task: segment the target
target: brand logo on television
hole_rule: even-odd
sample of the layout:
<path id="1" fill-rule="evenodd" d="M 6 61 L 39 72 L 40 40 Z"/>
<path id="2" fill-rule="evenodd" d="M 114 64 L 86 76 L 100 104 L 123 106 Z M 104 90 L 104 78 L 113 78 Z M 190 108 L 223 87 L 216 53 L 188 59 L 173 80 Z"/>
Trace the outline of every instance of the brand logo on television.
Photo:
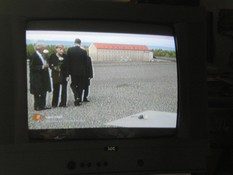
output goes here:
<path id="1" fill-rule="evenodd" d="M 105 151 L 111 152 L 115 152 L 118 151 L 118 147 L 116 146 L 107 146 L 106 148 L 105 146 Z"/>

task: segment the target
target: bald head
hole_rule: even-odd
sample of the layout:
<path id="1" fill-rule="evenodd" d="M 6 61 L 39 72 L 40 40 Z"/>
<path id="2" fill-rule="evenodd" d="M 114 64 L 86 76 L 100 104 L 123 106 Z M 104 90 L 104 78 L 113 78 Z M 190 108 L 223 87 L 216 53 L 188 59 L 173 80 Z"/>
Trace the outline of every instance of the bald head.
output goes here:
<path id="1" fill-rule="evenodd" d="M 35 45 L 35 50 L 40 51 L 38 52 L 43 53 L 44 49 L 45 49 L 45 45 L 40 43 L 39 43 Z"/>

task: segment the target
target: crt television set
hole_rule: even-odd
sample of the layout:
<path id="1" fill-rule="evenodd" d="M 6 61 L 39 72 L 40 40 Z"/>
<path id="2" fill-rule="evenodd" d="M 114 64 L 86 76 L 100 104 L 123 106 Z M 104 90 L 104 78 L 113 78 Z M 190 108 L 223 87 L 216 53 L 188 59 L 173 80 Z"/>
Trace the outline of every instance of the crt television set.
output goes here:
<path id="1" fill-rule="evenodd" d="M 1 174 L 124 174 L 193 173 L 204 172 L 206 164 L 207 139 L 206 116 L 205 67 L 206 56 L 205 43 L 205 12 L 202 8 L 191 7 L 137 4 L 125 3 L 111 3 L 71 1 L 43 1 L 37 2 L 25 1 L 23 7 L 20 2 L 4 3 L 1 14 L 1 34 L 2 38 L 1 49 L 2 58 L 1 75 L 1 106 L 2 116 L 0 142 L 0 150 Z M 70 81 L 67 87 L 68 99 L 66 108 L 55 108 L 39 111 L 35 111 L 33 107 L 33 96 L 29 93 L 30 81 L 30 58 L 29 46 L 33 46 L 37 43 L 44 43 L 47 48 L 54 48 L 54 45 L 64 43 L 66 48 L 72 47 L 75 38 L 81 38 L 83 47 L 89 52 L 93 62 L 94 77 L 91 81 L 90 92 L 90 102 L 79 106 L 74 106 L 72 93 L 69 88 Z M 91 49 L 92 45 L 100 47 L 98 58 Z M 51 102 L 52 93 L 47 96 L 48 106 Z M 48 55 L 55 50 L 51 49 Z"/>

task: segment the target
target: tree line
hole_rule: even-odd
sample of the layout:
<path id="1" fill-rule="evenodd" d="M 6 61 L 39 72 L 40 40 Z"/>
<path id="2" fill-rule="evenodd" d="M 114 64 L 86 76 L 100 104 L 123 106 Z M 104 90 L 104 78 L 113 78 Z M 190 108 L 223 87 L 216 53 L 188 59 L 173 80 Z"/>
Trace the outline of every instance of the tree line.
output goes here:
<path id="1" fill-rule="evenodd" d="M 154 57 L 158 56 L 162 57 L 166 57 L 175 58 L 176 56 L 176 52 L 171 50 L 156 49 L 152 49 L 153 55 Z"/>
<path id="2" fill-rule="evenodd" d="M 29 59 L 31 55 L 35 52 L 34 47 L 36 45 L 32 44 L 27 44 L 26 49 L 27 54 L 26 52 L 27 56 L 26 54 L 27 58 L 28 59 Z M 53 53 L 55 52 L 55 47 L 57 46 L 53 45 L 46 45 L 46 50 L 48 50 L 48 56 L 49 56 Z M 67 51 L 69 47 L 72 47 L 70 46 L 65 46 L 64 49 L 65 47 L 65 52 Z M 89 47 L 85 46 L 84 47 L 88 54 L 88 48 Z"/>
<path id="3" fill-rule="evenodd" d="M 152 49 L 153 55 L 154 57 L 158 56 L 163 57 L 168 57 L 175 58 L 176 56 L 176 52 L 171 50 L 156 49 Z M 27 44 L 27 58 L 28 60 L 33 53 L 34 51 L 34 44 Z M 55 52 L 55 45 L 47 45 L 46 48 L 49 52 L 48 51 L 48 56 Z M 88 46 L 84 46 L 84 47 L 88 54 L 89 51 Z M 65 46 L 65 50 L 66 52 L 69 47 L 67 46 Z"/>

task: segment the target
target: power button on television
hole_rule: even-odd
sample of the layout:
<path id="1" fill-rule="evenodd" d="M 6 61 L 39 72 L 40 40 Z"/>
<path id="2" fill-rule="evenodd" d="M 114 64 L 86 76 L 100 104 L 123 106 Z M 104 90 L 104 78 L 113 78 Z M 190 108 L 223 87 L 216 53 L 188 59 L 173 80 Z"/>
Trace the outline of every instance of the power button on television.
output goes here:
<path id="1" fill-rule="evenodd" d="M 138 166 L 143 166 L 144 165 L 144 161 L 141 159 L 140 158 L 137 162 Z"/>
<path id="2" fill-rule="evenodd" d="M 67 164 L 67 168 L 70 170 L 74 170 L 76 167 L 76 163 L 73 161 L 69 161 Z"/>

